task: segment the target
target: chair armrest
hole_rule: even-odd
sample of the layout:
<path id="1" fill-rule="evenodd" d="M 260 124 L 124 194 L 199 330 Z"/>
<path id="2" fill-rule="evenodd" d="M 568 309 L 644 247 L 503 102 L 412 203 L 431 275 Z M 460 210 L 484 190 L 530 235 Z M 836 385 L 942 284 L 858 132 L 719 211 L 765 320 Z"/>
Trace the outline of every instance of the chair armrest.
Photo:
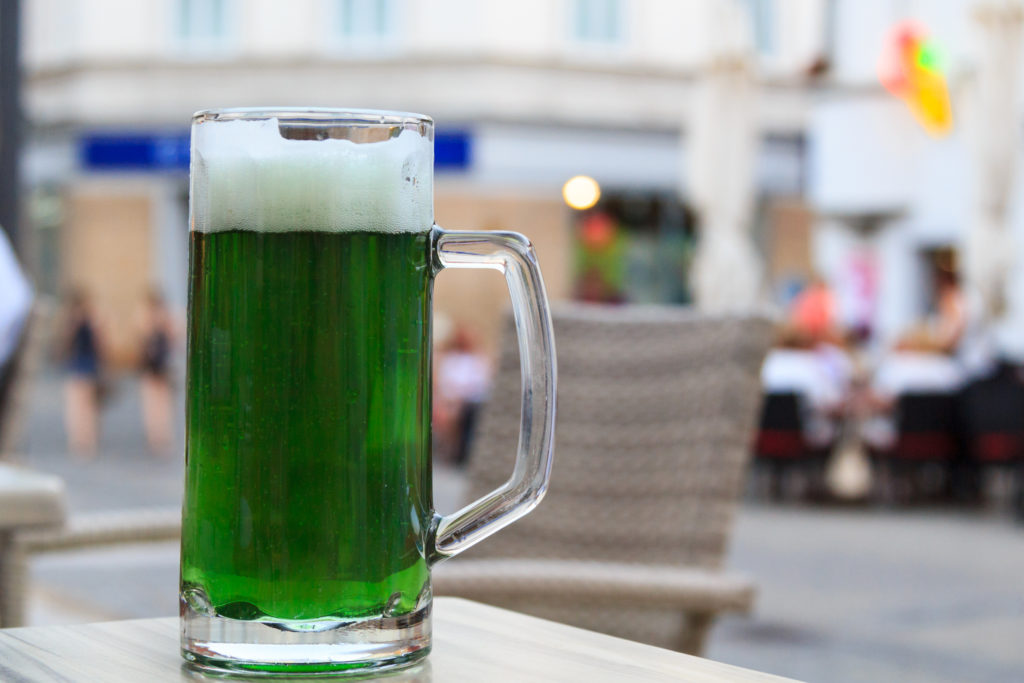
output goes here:
<path id="1" fill-rule="evenodd" d="M 6 545 L 0 543 L 0 627 L 23 626 L 29 556 L 34 554 L 122 544 L 176 540 L 180 538 L 181 524 L 181 510 L 175 508 L 149 508 L 77 515 L 69 519 L 65 527 L 50 530 L 28 529 L 9 535 Z"/>
<path id="2" fill-rule="evenodd" d="M 489 559 L 485 560 L 458 560 L 438 567 L 433 574 L 433 591 L 439 595 L 455 595 L 483 601 L 530 598 L 537 601 L 567 602 L 644 607 L 676 608 L 687 612 L 714 613 L 725 611 L 747 612 L 751 609 L 757 589 L 750 579 L 741 575 L 699 568 L 556 560 Z"/>
<path id="3" fill-rule="evenodd" d="M 66 499 L 64 483 L 58 476 L 42 473 L 25 467 L 0 463 L 0 531 L 21 531 L 28 528 L 55 527 L 64 523 L 66 512 Z"/>
<path id="4" fill-rule="evenodd" d="M 32 554 L 123 544 L 179 540 L 181 531 L 181 511 L 178 507 L 133 509 L 76 515 L 70 518 L 63 528 L 44 531 L 27 531 L 18 535 L 16 542 L 22 551 Z"/>

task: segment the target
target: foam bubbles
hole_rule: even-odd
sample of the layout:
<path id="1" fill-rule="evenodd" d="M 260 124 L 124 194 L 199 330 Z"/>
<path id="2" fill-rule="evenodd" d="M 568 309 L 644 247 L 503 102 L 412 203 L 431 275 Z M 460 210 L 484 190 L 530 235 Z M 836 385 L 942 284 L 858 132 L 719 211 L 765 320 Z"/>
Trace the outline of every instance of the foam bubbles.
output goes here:
<path id="1" fill-rule="evenodd" d="M 359 143 L 341 139 L 307 140 L 286 139 L 280 135 L 278 119 L 201 122 L 193 128 L 192 197 L 192 230 L 206 232 L 237 230 L 270 232 L 317 231 L 425 232 L 433 223 L 432 142 L 412 130 L 404 130 L 396 137 L 381 142 Z"/>

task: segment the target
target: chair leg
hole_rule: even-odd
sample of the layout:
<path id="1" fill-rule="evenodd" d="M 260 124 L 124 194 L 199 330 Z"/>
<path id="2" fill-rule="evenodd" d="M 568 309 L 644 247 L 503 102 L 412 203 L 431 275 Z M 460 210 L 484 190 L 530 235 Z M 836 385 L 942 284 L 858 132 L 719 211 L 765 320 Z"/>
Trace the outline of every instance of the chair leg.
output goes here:
<path id="1" fill-rule="evenodd" d="M 760 460 L 759 467 L 757 489 L 757 500 L 761 502 L 769 502 L 772 500 L 773 490 L 774 470 L 775 464 L 769 460 Z"/>
<path id="2" fill-rule="evenodd" d="M 773 502 L 778 502 L 782 500 L 783 496 L 784 468 L 782 463 L 777 461 L 772 461 L 770 468 L 769 491 L 769 499 Z"/>
<path id="3" fill-rule="evenodd" d="M 15 541 L 13 533 L 7 532 L 0 534 L 0 627 L 5 628 L 22 626 L 24 622 L 26 559 L 24 552 Z"/>
<path id="4" fill-rule="evenodd" d="M 879 459 L 875 468 L 874 497 L 878 503 L 885 507 L 893 507 L 895 499 L 893 467 L 891 461 L 884 459 Z"/>
<path id="5" fill-rule="evenodd" d="M 750 467 L 748 481 L 747 494 L 752 501 L 761 501 L 767 499 L 767 464 L 755 455 Z"/>
<path id="6" fill-rule="evenodd" d="M 805 493 L 806 500 L 813 502 L 822 502 L 828 500 L 830 496 L 826 479 L 827 466 L 828 462 L 828 453 L 821 455 L 816 455 L 809 460 L 806 466 L 807 476 L 807 483 Z"/>
<path id="7" fill-rule="evenodd" d="M 896 470 L 896 504 L 900 507 L 908 507 L 915 503 L 920 502 L 920 497 L 921 489 L 919 482 L 920 466 L 916 463 L 905 463 L 901 462 L 897 464 Z"/>
<path id="8" fill-rule="evenodd" d="M 714 620 L 714 613 L 685 613 L 684 618 L 683 629 L 676 649 L 681 652 L 697 656 L 701 656 L 704 650 L 709 632 Z"/>
<path id="9" fill-rule="evenodd" d="M 1012 511 L 1018 520 L 1024 522 L 1024 460 L 1019 460 L 1013 468 L 1014 479 L 1012 497 Z"/>

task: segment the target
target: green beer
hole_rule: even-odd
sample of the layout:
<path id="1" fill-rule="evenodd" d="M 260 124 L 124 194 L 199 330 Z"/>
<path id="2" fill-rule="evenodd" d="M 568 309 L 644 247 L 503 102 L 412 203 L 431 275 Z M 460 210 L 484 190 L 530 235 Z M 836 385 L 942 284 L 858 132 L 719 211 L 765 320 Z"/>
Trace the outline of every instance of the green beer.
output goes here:
<path id="1" fill-rule="evenodd" d="M 381 670 L 409 665 L 428 654 L 431 642 L 431 565 L 464 550 L 532 509 L 542 497 L 550 470 L 555 398 L 554 341 L 536 256 L 525 236 L 505 232 L 443 231 L 433 221 L 433 124 L 429 117 L 398 112 L 276 108 L 207 110 L 193 116 L 190 179 L 190 273 L 186 400 L 186 470 L 182 525 L 180 601 L 182 655 L 192 665 L 218 672 L 308 673 Z M 434 513 L 430 471 L 431 365 L 431 295 L 434 273 L 441 268 L 497 268 L 506 274 L 523 354 L 522 425 L 513 476 L 504 486 L 447 517 Z"/>
<path id="2" fill-rule="evenodd" d="M 182 587 L 188 598 L 228 619 L 284 621 L 335 621 L 411 613 L 425 598 L 428 575 L 424 546 L 431 518 L 430 425 L 430 246 L 428 233 L 212 231 L 192 233 L 187 404 L 186 492 L 182 555 Z"/>

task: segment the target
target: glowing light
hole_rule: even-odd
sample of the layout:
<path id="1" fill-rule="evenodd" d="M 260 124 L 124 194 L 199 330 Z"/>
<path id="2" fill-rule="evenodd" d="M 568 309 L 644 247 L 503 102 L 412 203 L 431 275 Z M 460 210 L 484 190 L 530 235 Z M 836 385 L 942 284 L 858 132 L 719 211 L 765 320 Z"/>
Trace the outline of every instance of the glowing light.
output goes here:
<path id="1" fill-rule="evenodd" d="M 569 179 L 564 185 L 562 191 L 563 197 L 567 205 L 574 209 L 583 210 L 593 207 L 600 198 L 600 185 L 591 177 L 579 175 Z"/>
<path id="2" fill-rule="evenodd" d="M 942 70 L 943 63 L 942 52 L 920 24 L 908 21 L 899 23 L 891 33 L 880 67 L 880 80 L 887 90 L 904 101 L 921 124 L 931 135 L 942 135 L 948 133 L 952 126 L 952 114 L 945 75 Z"/>

